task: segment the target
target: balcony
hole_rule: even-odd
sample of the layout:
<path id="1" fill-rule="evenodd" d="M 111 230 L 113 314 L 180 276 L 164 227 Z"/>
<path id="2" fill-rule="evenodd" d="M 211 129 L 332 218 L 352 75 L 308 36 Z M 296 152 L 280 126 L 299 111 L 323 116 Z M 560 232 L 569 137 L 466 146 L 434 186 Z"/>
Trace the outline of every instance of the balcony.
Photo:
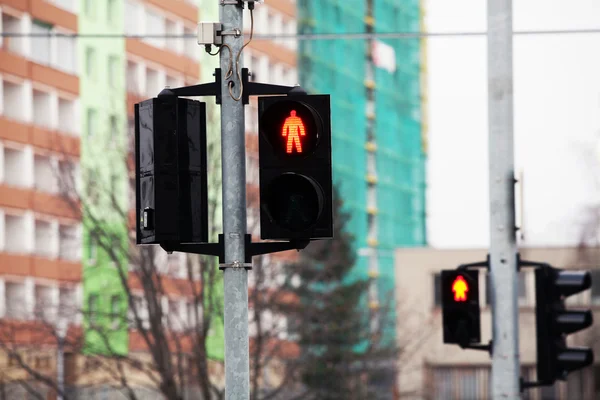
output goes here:
<path id="1" fill-rule="evenodd" d="M 22 279 L 14 277 L 6 280 L 0 279 L 1 294 L 0 299 L 0 318 L 7 318 L 17 320 L 34 320 L 56 323 L 58 317 L 64 318 L 69 324 L 78 323 L 77 312 L 78 307 L 77 286 L 56 282 L 37 280 L 29 277 Z M 43 325 L 36 325 L 41 332 L 43 326 L 51 330 L 51 326 Z"/>
<path id="2" fill-rule="evenodd" d="M 33 249 L 33 241 L 34 229 L 33 220 L 31 215 L 17 214 L 4 214 L 4 250 L 8 252 L 19 254 L 25 254 L 30 253 Z"/>
<path id="3" fill-rule="evenodd" d="M 47 193 L 54 194 L 58 193 L 57 171 L 56 160 L 44 155 L 36 155 L 34 157 L 34 186 L 36 190 Z"/>
<path id="4" fill-rule="evenodd" d="M 79 79 L 76 75 L 77 69 L 76 38 L 52 36 L 58 32 L 65 33 L 77 31 L 77 17 L 42 0 L 30 0 L 24 4 L 24 11 L 29 13 L 35 20 L 45 21 L 43 23 L 31 22 L 27 19 L 0 10 L 2 15 L 3 31 L 21 34 L 25 36 L 12 38 L 3 38 L 0 53 L 0 71 L 5 73 L 32 80 L 75 94 L 79 95 Z M 30 33 L 50 36 L 29 37 Z M 9 1 L 10 5 L 22 9 L 16 5 Z M 66 18 L 64 14 L 70 14 Z"/>
<path id="5" fill-rule="evenodd" d="M 15 319 L 26 319 L 30 317 L 28 306 L 26 299 L 26 287 L 24 283 L 6 282 L 5 287 L 5 317 Z"/>
<path id="6" fill-rule="evenodd" d="M 77 283 L 81 281 L 82 277 L 82 266 L 80 262 L 71 261 L 56 259 L 49 259 L 36 256 L 29 254 L 13 254 L 6 252 L 0 254 L 0 275 L 6 275 L 26 277 L 34 277 L 52 280 Z"/>
<path id="7" fill-rule="evenodd" d="M 81 217 L 80 205 L 77 199 L 69 199 L 64 196 L 58 196 L 36 191 L 32 189 L 24 189 L 0 183 L 0 207 L 12 208 L 22 210 L 29 210 L 50 216 L 60 217 L 75 220 L 79 220 Z"/>
<path id="8" fill-rule="evenodd" d="M 0 115 L 0 138 L 8 141 L 25 144 L 30 144 L 38 148 L 55 152 L 59 154 L 76 157 L 80 157 L 80 138 L 57 131 L 35 126 L 31 124 L 19 122 L 12 119 L 6 118 Z"/>
<path id="9" fill-rule="evenodd" d="M 58 254 L 58 228 L 57 223 L 46 220 L 41 220 L 37 219 L 35 222 L 35 232 L 34 251 L 37 256 L 48 258 L 55 258 Z"/>

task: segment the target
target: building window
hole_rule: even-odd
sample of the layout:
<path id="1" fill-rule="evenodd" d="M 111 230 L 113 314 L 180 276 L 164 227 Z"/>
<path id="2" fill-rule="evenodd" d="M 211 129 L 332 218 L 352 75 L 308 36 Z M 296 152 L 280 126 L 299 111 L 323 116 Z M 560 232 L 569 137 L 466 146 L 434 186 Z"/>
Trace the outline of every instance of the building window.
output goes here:
<path id="1" fill-rule="evenodd" d="M 111 192 L 111 197 L 114 199 L 118 198 L 119 181 L 119 177 L 118 175 L 113 173 L 110 178 Z"/>
<path id="2" fill-rule="evenodd" d="M 86 132 L 87 136 L 91 138 L 95 135 L 96 125 L 96 114 L 95 110 L 91 109 L 87 109 L 87 123 Z"/>
<path id="3" fill-rule="evenodd" d="M 118 121 L 117 116 L 113 115 L 111 115 L 109 119 L 110 130 L 110 134 L 111 142 L 114 143 L 114 142 L 118 137 Z"/>
<path id="4" fill-rule="evenodd" d="M 76 50 L 77 46 L 75 37 L 64 36 L 66 37 L 56 37 L 55 41 L 57 52 L 56 63 L 56 67 L 70 74 L 77 74 L 77 52 Z"/>
<path id="5" fill-rule="evenodd" d="M 95 237 L 94 237 L 92 233 L 90 233 L 88 240 L 88 260 L 91 264 L 95 263 L 97 256 L 97 241 Z"/>
<path id="6" fill-rule="evenodd" d="M 111 316 L 113 330 L 119 327 L 120 313 L 120 299 L 118 295 L 113 295 L 111 298 Z"/>
<path id="7" fill-rule="evenodd" d="M 490 379 L 490 367 L 431 367 L 427 374 L 427 398 L 440 399 L 480 399 L 489 398 L 491 390 Z"/>
<path id="8" fill-rule="evenodd" d="M 94 0 L 84 0 L 84 10 L 85 14 L 89 17 L 93 17 L 94 15 L 94 4 L 97 2 Z"/>
<path id="9" fill-rule="evenodd" d="M 98 306 L 98 295 L 94 294 L 91 294 L 88 299 L 88 305 L 89 321 L 91 326 L 95 326 L 97 322 Z"/>
<path id="10" fill-rule="evenodd" d="M 149 43 L 157 47 L 163 47 L 165 43 L 165 38 L 161 38 L 160 35 L 165 35 L 166 31 L 166 21 L 164 16 L 149 10 L 147 10 L 146 14 L 146 18 L 145 33 L 148 35 L 153 35 L 154 37 L 146 39 Z"/>
<path id="11" fill-rule="evenodd" d="M 108 63 L 108 82 L 111 87 L 116 87 L 118 83 L 119 79 L 118 78 L 118 65 L 119 59 L 115 56 L 109 56 Z"/>
<path id="12" fill-rule="evenodd" d="M 31 56 L 33 60 L 41 64 L 47 65 L 50 64 L 51 58 L 51 41 L 50 35 L 52 26 L 39 21 L 34 21 L 31 28 L 33 34 L 40 36 L 31 37 Z"/>
<path id="13" fill-rule="evenodd" d="M 85 67 L 86 75 L 89 77 L 94 77 L 95 75 L 95 51 L 93 48 L 87 47 L 85 51 Z"/>
<path id="14" fill-rule="evenodd" d="M 592 283 L 591 292 L 591 298 L 592 304 L 596 305 L 600 305 L 600 270 L 591 270 Z"/>
<path id="15" fill-rule="evenodd" d="M 111 24 L 115 24 L 116 8 L 116 0 L 108 0 L 107 11 L 107 21 Z"/>
<path id="16" fill-rule="evenodd" d="M 434 294 L 433 299 L 434 303 L 434 307 L 441 307 L 441 275 L 440 273 L 436 273 L 433 277 L 433 288 Z"/>

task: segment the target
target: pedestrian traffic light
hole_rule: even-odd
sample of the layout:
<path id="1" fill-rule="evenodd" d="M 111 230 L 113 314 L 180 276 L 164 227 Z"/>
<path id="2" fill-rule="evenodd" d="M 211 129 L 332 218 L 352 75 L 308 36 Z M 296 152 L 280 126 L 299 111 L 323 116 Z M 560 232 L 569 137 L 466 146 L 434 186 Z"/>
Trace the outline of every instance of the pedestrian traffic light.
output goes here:
<path id="1" fill-rule="evenodd" d="M 330 102 L 330 95 L 291 94 L 287 96 L 258 97 L 259 126 L 260 211 L 261 239 L 312 239 L 333 237 Z"/>
<path id="2" fill-rule="evenodd" d="M 208 242 L 208 236 L 206 145 L 206 114 L 205 103 L 179 98 L 165 90 L 157 98 L 149 99 L 135 105 L 136 217 L 136 244 L 193 243 Z"/>
<path id="3" fill-rule="evenodd" d="M 557 380 L 565 380 L 569 373 L 592 364 L 594 358 L 591 348 L 581 347 L 568 348 L 566 344 L 566 335 L 579 331 L 591 326 L 593 319 L 592 312 L 588 310 L 575 311 L 565 309 L 565 298 L 583 291 L 591 287 L 591 274 L 587 271 L 571 271 L 558 269 L 545 265 L 535 270 L 536 288 L 536 320 L 537 342 L 537 381 L 543 384 L 550 385 Z"/>
<path id="4" fill-rule="evenodd" d="M 479 343 L 481 334 L 480 331 L 480 316 L 479 295 L 478 270 L 456 270 L 443 270 L 441 273 L 441 290 L 443 329 L 443 342 L 450 344 L 458 344 L 464 346 L 473 343 Z"/>

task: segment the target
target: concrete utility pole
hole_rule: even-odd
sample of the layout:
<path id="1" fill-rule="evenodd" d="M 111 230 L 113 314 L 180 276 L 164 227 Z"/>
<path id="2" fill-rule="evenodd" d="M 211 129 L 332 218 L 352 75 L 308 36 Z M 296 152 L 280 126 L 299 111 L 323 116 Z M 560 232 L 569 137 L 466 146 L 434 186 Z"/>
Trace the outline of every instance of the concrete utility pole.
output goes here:
<path id="1" fill-rule="evenodd" d="M 520 399 L 519 377 L 520 373 L 518 329 L 518 275 L 517 271 L 514 196 L 513 94 L 512 38 L 512 0 L 488 0 L 488 66 L 489 152 L 490 238 L 490 263 L 493 329 L 492 382 L 492 399 Z"/>
<path id="2" fill-rule="evenodd" d="M 230 95 L 229 84 L 234 81 L 233 96 L 240 96 L 241 83 L 238 78 L 236 58 L 243 46 L 243 35 L 222 35 L 223 43 L 230 47 L 231 53 L 225 48 L 220 52 L 220 62 L 222 77 L 221 127 L 222 131 L 221 143 L 222 157 L 222 194 L 224 245 L 225 264 L 221 266 L 224 270 L 224 318 L 225 340 L 225 400 L 242 400 L 249 399 L 249 348 L 248 325 L 248 274 L 245 266 L 246 202 L 245 142 L 244 103 L 236 100 Z M 239 7 L 237 1 L 220 1 L 220 20 L 224 32 L 236 31 L 243 32 L 243 8 Z M 234 72 L 230 78 L 226 79 L 230 57 L 233 57 Z"/>

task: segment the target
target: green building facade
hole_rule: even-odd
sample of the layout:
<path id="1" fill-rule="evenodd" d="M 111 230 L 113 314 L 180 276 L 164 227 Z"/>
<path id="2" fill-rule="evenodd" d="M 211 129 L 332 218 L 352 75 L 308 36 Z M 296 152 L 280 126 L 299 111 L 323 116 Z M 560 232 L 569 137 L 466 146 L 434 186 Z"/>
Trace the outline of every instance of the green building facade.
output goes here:
<path id="1" fill-rule="evenodd" d="M 124 155 L 127 150 L 127 137 L 125 128 L 127 124 L 125 67 L 126 63 L 125 40 L 121 38 L 103 39 L 80 37 L 78 47 L 80 74 L 80 103 L 82 130 L 81 169 L 84 211 L 83 220 L 83 300 L 85 339 L 84 353 L 116 354 L 125 355 L 128 351 L 128 327 L 126 321 L 128 302 L 117 268 L 128 269 L 128 260 L 125 252 L 118 249 L 128 246 L 127 220 L 116 212 L 113 202 L 117 202 L 119 210 L 128 210 L 128 176 Z M 80 2 L 79 33 L 83 35 L 101 33 L 122 34 L 124 24 L 124 1 L 82 1 Z M 111 255 L 102 250 L 108 246 L 99 244 L 98 240 L 109 240 L 115 243 L 115 253 Z"/>
<path id="2" fill-rule="evenodd" d="M 207 102 L 207 139 L 208 167 L 208 191 L 209 203 L 216 207 L 209 221 L 210 241 L 218 242 L 218 234 L 222 232 L 222 214 L 221 171 L 221 132 L 220 109 L 213 97 L 207 97 L 199 100 Z M 223 273 L 219 271 L 215 275 L 216 279 L 209 294 L 214 297 L 218 310 L 211 320 L 211 326 L 207 340 L 207 352 L 209 358 L 218 361 L 224 361 L 224 332 L 223 309 Z M 202 83 L 208 83 L 214 81 L 213 73 L 219 66 L 219 57 L 210 55 L 204 51 L 203 47 L 198 46 L 197 50 L 201 52 L 200 61 L 201 68 L 200 79 Z M 219 2 L 202 0 L 200 10 L 199 21 L 219 21 Z M 208 257 L 211 263 L 211 268 L 218 269 L 218 260 L 214 257 Z"/>
<path id="3" fill-rule="evenodd" d="M 353 277 L 371 279 L 368 303 L 371 310 L 390 310 L 385 313 L 386 323 L 376 322 L 383 330 L 383 337 L 392 343 L 396 337 L 396 317 L 394 263 L 394 248 L 425 245 L 425 154 L 422 131 L 421 54 L 421 41 L 417 38 L 387 39 L 372 37 L 368 39 L 300 40 L 298 66 L 301 84 L 310 93 L 331 93 L 333 181 L 339 186 L 345 207 L 352 217 L 348 228 L 354 236 L 354 247 L 358 256 Z M 419 32 L 421 20 L 420 0 L 405 0 L 401 2 L 393 0 L 298 0 L 298 30 L 300 34 L 339 33 Z M 387 60 L 383 63 L 377 46 L 386 48 Z"/>
<path id="4" fill-rule="evenodd" d="M 117 37 L 125 34 L 125 0 L 96 1 L 79 0 L 79 33 L 78 50 L 80 77 L 80 98 L 82 145 L 80 164 L 84 210 L 83 223 L 83 300 L 85 343 L 83 352 L 87 354 L 127 355 L 129 348 L 129 337 L 127 320 L 128 306 L 127 294 L 122 285 L 118 268 L 127 274 L 129 262 L 126 249 L 129 244 L 126 217 L 114 210 L 129 210 L 128 172 L 125 160 L 129 144 L 126 127 L 128 111 L 126 107 L 127 91 L 126 72 L 127 58 L 124 37 Z M 208 164 L 212 166 L 209 174 L 220 177 L 220 127 L 219 110 L 213 99 L 199 99 L 207 102 L 208 139 L 211 159 Z M 209 357 L 220 362 L 224 357 L 224 334 L 221 308 L 213 320 L 207 344 Z M 218 57 L 207 56 L 202 46 L 196 46 L 200 54 L 201 82 L 214 81 L 212 74 L 218 65 Z M 221 232 L 220 187 L 210 186 L 213 179 L 209 177 L 209 196 L 218 206 L 211 223 L 212 232 Z M 199 7 L 199 20 L 218 20 L 218 2 L 210 1 Z M 219 271 L 213 290 L 203 292 L 214 296 L 217 304 L 222 304 L 222 275 Z M 109 38 L 85 37 L 85 35 L 100 33 L 117 35 Z M 103 243 L 99 245 L 98 240 L 110 240 L 114 246 Z M 115 252 L 109 255 L 103 249 L 112 248 Z M 192 37 L 181 40 L 196 41 Z M 219 267 L 214 259 L 214 269 Z"/>

